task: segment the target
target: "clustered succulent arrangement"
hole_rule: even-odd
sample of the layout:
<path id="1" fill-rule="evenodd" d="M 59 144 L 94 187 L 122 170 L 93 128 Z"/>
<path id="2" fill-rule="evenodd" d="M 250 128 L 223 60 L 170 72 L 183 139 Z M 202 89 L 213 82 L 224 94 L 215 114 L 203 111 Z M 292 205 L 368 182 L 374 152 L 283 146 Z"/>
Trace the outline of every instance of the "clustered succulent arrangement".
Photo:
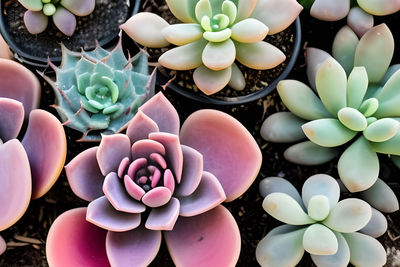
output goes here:
<path id="1" fill-rule="evenodd" d="M 75 16 L 86 16 L 93 12 L 95 5 L 95 0 L 18 0 L 20 4 L 24 6 L 27 10 L 24 14 L 24 23 L 29 33 L 34 34 L 39 34 L 47 29 L 49 17 L 52 17 L 54 24 L 62 33 L 68 36 L 72 36 L 76 27 L 76 20 Z"/>

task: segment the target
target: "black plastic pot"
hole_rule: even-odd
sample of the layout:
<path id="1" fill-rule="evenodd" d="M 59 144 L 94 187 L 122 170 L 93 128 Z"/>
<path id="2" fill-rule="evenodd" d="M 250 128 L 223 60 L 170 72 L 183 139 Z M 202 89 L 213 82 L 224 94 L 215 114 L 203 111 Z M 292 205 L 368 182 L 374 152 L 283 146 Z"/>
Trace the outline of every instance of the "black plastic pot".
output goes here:
<path id="1" fill-rule="evenodd" d="M 286 67 L 280 75 L 272 82 L 267 86 L 253 93 L 244 96 L 236 97 L 225 97 L 207 96 L 201 92 L 197 93 L 183 88 L 172 81 L 168 86 L 168 88 L 181 95 L 189 99 L 208 104 L 217 105 L 235 105 L 247 103 L 254 101 L 266 96 L 272 92 L 276 87 L 279 81 L 285 79 L 289 74 L 294 66 L 300 51 L 301 47 L 301 41 L 302 37 L 300 19 L 298 16 L 294 23 L 295 32 L 294 45 L 291 57 Z M 163 85 L 168 83 L 169 78 L 165 76 L 158 70 L 157 79 L 158 85 Z"/>
<path id="2" fill-rule="evenodd" d="M 11 36 L 7 25 L 5 17 L 8 16 L 4 12 L 5 5 L 9 0 L 0 0 L 0 32 L 12 51 L 14 52 L 14 57 L 23 64 L 27 65 L 28 67 L 32 67 L 36 69 L 45 69 L 48 65 L 48 57 L 38 57 L 25 52 L 15 41 L 13 36 Z M 107 37 L 97 41 L 99 45 L 104 48 L 108 48 L 114 46 L 117 42 L 119 38 L 118 34 L 114 35 L 108 36 Z M 127 0 L 129 4 L 129 9 L 128 14 L 132 15 L 138 12 L 142 0 Z M 50 57 L 50 59 L 55 65 L 59 65 L 61 62 L 61 56 L 57 57 Z M 93 47 L 87 50 L 92 50 L 96 47 Z"/>

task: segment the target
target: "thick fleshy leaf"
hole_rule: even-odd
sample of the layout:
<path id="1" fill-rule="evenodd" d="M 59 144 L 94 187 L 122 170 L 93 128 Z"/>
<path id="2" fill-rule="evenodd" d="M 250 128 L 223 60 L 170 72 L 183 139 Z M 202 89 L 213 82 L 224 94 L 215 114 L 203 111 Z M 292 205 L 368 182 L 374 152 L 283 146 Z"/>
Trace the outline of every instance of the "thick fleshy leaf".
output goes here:
<path id="1" fill-rule="evenodd" d="M 399 117 L 400 113 L 398 110 L 398 106 L 400 102 L 400 97 L 398 93 L 398 89 L 400 84 L 400 71 L 396 71 L 387 81 L 381 90 L 376 97 L 379 101 L 379 105 L 378 109 L 374 115 L 378 118 L 391 117 Z"/>
<path id="2" fill-rule="evenodd" d="M 181 196 L 183 197 L 191 195 L 196 189 L 199 186 L 203 172 L 203 156 L 199 152 L 192 148 L 184 145 L 181 146 L 183 157 L 183 163 L 182 178 L 180 183 L 173 194 L 179 197 Z"/>
<path id="3" fill-rule="evenodd" d="M 138 43 L 144 46 L 154 48 L 160 48 L 169 46 L 170 44 L 165 38 L 162 33 L 163 29 L 169 26 L 168 22 L 159 16 L 153 13 L 147 12 L 142 12 L 133 16 L 123 24 L 119 26 L 128 36 Z"/>
<path id="4" fill-rule="evenodd" d="M 361 233 L 366 234 L 375 238 L 377 238 L 381 236 L 386 233 L 388 225 L 386 218 L 382 213 L 377 210 L 373 208 L 372 209 L 372 216 L 370 220 L 366 226 L 359 231 Z"/>
<path id="5" fill-rule="evenodd" d="M 61 0 L 60 4 L 74 14 L 78 16 L 86 16 L 93 12 L 93 11 L 95 7 L 95 0 Z"/>
<path id="6" fill-rule="evenodd" d="M 347 78 L 346 73 L 343 68 L 334 58 L 329 58 L 321 64 L 317 72 L 316 77 L 316 86 L 318 94 L 322 102 L 326 108 L 333 116 L 337 116 L 337 113 L 341 108 L 346 107 L 346 98 Z"/>
<path id="7" fill-rule="evenodd" d="M 272 193 L 266 196 L 264 200 L 262 205 L 265 211 L 273 217 L 278 220 L 285 223 L 293 225 L 302 225 L 314 223 L 315 221 L 308 216 L 304 211 L 297 201 L 290 196 L 284 193 Z"/>
<path id="8" fill-rule="evenodd" d="M 261 166 L 262 157 L 260 149 L 252 136 L 241 123 L 226 113 L 214 110 L 200 110 L 189 116 L 182 126 L 180 137 L 181 143 L 189 146 L 195 149 L 203 155 L 204 170 L 208 171 L 215 175 L 223 187 L 228 201 L 232 201 L 244 193 L 252 183 L 256 177 Z"/>
<path id="9" fill-rule="evenodd" d="M 381 81 L 385 74 L 388 68 L 390 63 L 393 56 L 394 48 L 394 40 L 389 28 L 385 24 L 381 24 L 376 26 L 371 29 L 361 38 L 356 50 L 354 64 L 356 66 L 364 66 L 366 69 L 368 74 L 369 82 L 373 83 Z"/>
<path id="10" fill-rule="evenodd" d="M 176 266 L 207 266 L 211 267 L 228 266 L 235 266 L 240 253 L 240 233 L 237 225 L 233 217 L 227 209 L 220 205 L 215 208 L 205 213 L 192 217 L 179 217 L 173 230 L 164 232 L 164 236 L 171 256 Z"/>
<path id="11" fill-rule="evenodd" d="M 123 134 L 115 134 L 113 135 L 103 135 L 99 147 L 97 151 L 96 157 L 102 174 L 105 176 L 111 172 L 117 172 L 119 166 L 122 160 L 126 157 L 130 158 L 131 150 L 130 141 L 129 137 Z"/>
<path id="12" fill-rule="evenodd" d="M 93 147 L 84 151 L 79 154 L 65 166 L 66 175 L 68 179 L 69 184 L 73 192 L 79 197 L 87 201 L 92 201 L 104 195 L 102 189 L 104 178 L 102 174 L 98 165 L 96 155 L 98 147 Z"/>
<path id="13" fill-rule="evenodd" d="M 26 9 L 34 11 L 41 11 L 43 7 L 43 2 L 40 0 L 18 0 L 18 2 L 26 8 Z"/>
<path id="14" fill-rule="evenodd" d="M 232 75 L 231 66 L 223 70 L 218 71 L 214 71 L 202 65 L 196 69 L 193 74 L 193 78 L 196 85 L 204 94 L 209 95 L 216 93 L 224 88 L 228 84 L 231 79 L 231 73 Z"/>
<path id="15" fill-rule="evenodd" d="M 206 45 L 203 51 L 202 56 L 202 61 L 205 66 L 212 70 L 217 71 L 225 69 L 231 66 L 235 60 L 236 52 L 234 42 L 230 39 L 224 40 L 226 41 L 216 43 L 210 42 Z"/>
<path id="16" fill-rule="evenodd" d="M 231 38 L 239 42 L 246 43 L 252 43 L 256 42 L 263 41 L 267 34 L 269 30 L 267 26 L 258 20 L 253 18 L 249 18 L 239 22 L 232 26 L 232 33 Z"/>
<path id="17" fill-rule="evenodd" d="M 171 192 L 168 188 L 164 187 L 156 187 L 150 190 L 151 191 L 146 192 L 142 198 L 142 202 L 147 206 L 155 208 L 156 207 L 160 207 L 164 205 L 170 201 L 172 193 Z"/>
<path id="18" fill-rule="evenodd" d="M 384 266 L 386 262 L 386 252 L 384 248 L 375 238 L 359 233 L 347 233 L 349 234 L 344 234 L 344 236 L 350 249 L 350 263 L 356 266 Z"/>
<path id="19" fill-rule="evenodd" d="M 180 204 L 179 200 L 173 197 L 166 205 L 156 208 L 151 209 L 151 211 L 146 221 L 145 226 L 147 229 L 154 230 L 172 230 L 179 215 L 180 208 Z"/>
<path id="20" fill-rule="evenodd" d="M 105 195 L 91 202 L 87 207 L 86 220 L 104 229 L 115 232 L 123 232 L 128 231 L 134 229 L 140 225 L 141 218 L 140 214 L 127 213 L 118 211 L 111 205 Z"/>
<path id="21" fill-rule="evenodd" d="M 242 72 L 238 66 L 236 65 L 238 64 L 233 63 L 231 66 L 231 78 L 228 84 L 232 89 L 239 91 L 245 89 L 246 83 L 246 81 Z"/>
<path id="22" fill-rule="evenodd" d="M 197 2 L 198 1 L 178 0 L 166 0 L 166 2 L 173 15 L 181 21 L 186 23 L 190 23 L 195 22 L 195 13 L 194 15 L 195 10 L 195 6 Z"/>
<path id="23" fill-rule="evenodd" d="M 380 167 L 378 158 L 377 154 L 373 151 L 371 146 L 367 140 L 361 135 L 358 139 L 345 150 L 339 159 L 338 164 L 338 170 L 341 180 L 346 187 L 350 192 L 357 192 L 365 190 L 372 186 L 375 182 L 378 177 Z"/>
<path id="24" fill-rule="evenodd" d="M 338 241 L 334 233 L 328 228 L 323 225 L 317 223 L 308 227 L 304 233 L 303 240 L 303 246 L 305 250 L 311 254 L 316 255 L 333 255 L 337 253 L 338 247 Z"/>
<path id="25" fill-rule="evenodd" d="M 376 121 L 370 124 L 363 132 L 364 137 L 368 140 L 372 142 L 383 142 L 388 140 L 395 136 L 398 131 L 400 126 L 399 122 L 393 119 L 389 118 L 384 118 Z"/>
<path id="26" fill-rule="evenodd" d="M 352 70 L 354 65 L 354 56 L 359 40 L 357 36 L 349 26 L 345 25 L 338 31 L 334 39 L 332 47 L 332 54 L 335 59 L 342 65 L 348 75 Z"/>
<path id="27" fill-rule="evenodd" d="M 173 106 L 163 94 L 159 92 L 143 105 L 138 109 L 146 115 L 152 119 L 157 125 L 160 132 L 166 132 L 174 134 L 178 134 L 179 132 L 180 123 L 178 114 L 176 110 Z"/>
<path id="28" fill-rule="evenodd" d="M 27 10 L 24 14 L 24 23 L 29 33 L 34 35 L 42 32 L 47 28 L 48 24 L 48 16 L 44 15 L 42 11 L 35 11 Z"/>
<path id="29" fill-rule="evenodd" d="M 368 76 L 365 68 L 363 67 L 354 67 L 350 74 L 348 78 L 347 89 L 347 107 L 358 109 L 363 101 L 365 95 L 368 87 Z"/>
<path id="30" fill-rule="evenodd" d="M 339 0 L 335 1 L 327 0 L 316 0 L 313 4 L 311 9 L 310 12 L 311 16 L 312 16 L 321 20 L 328 21 L 336 21 L 342 19 L 347 16 L 348 13 L 350 9 L 350 2 L 347 0 Z"/>
<path id="31" fill-rule="evenodd" d="M 353 131 L 358 131 L 356 132 L 362 131 L 366 129 L 368 125 L 368 122 L 366 118 L 361 112 L 354 108 L 346 107 L 339 110 L 338 114 L 338 118 L 339 120 L 344 126 Z"/>
<path id="32" fill-rule="evenodd" d="M 316 221 L 321 221 L 323 220 L 329 215 L 330 209 L 329 199 L 326 196 L 322 195 L 314 195 L 309 201 L 307 207 L 307 211 L 309 216 Z"/>
<path id="33" fill-rule="evenodd" d="M 151 140 L 147 139 L 143 139 L 136 142 L 132 145 L 132 159 L 133 161 L 130 166 L 131 170 L 130 172 L 128 168 L 128 173 L 134 175 L 135 171 L 139 170 L 139 166 L 144 165 L 146 165 L 140 161 L 143 161 L 142 157 L 146 162 L 148 157 L 152 154 L 159 154 L 163 156 L 165 156 L 165 149 L 163 145 L 158 142 Z M 139 162 L 135 160 L 139 160 L 140 162 Z"/>
<path id="34" fill-rule="evenodd" d="M 235 42 L 236 52 L 236 59 L 242 64 L 250 68 L 260 70 L 270 69 L 275 67 L 282 63 L 286 58 L 285 54 L 280 50 L 276 47 L 264 41 L 253 43 L 243 43 Z"/>
<path id="35" fill-rule="evenodd" d="M 299 141 L 305 139 L 306 137 L 303 132 L 301 126 L 307 122 L 304 120 L 297 117 L 289 112 L 278 112 L 268 117 L 263 123 L 261 127 L 260 133 L 262 137 L 266 140 L 271 142 L 284 143 L 289 143 Z"/>
<path id="36" fill-rule="evenodd" d="M 199 40 L 203 35 L 203 31 L 200 25 L 196 24 L 185 23 L 183 24 L 176 24 L 170 25 L 164 28 L 163 27 L 162 33 L 165 39 L 169 42 L 175 45 L 180 46 Z"/>
<path id="37" fill-rule="evenodd" d="M 375 184 L 367 190 L 360 192 L 361 197 L 369 203 L 370 205 L 379 210 L 386 213 L 391 213 L 399 210 L 399 202 L 394 192 L 385 182 L 378 178 Z"/>
<path id="38" fill-rule="evenodd" d="M 257 246 L 256 251 L 256 258 L 258 262 L 261 266 L 296 266 L 300 261 L 304 254 L 304 251 L 302 242 L 304 233 L 307 228 L 297 229 L 292 226 L 288 225 L 283 225 L 273 229 L 268 235 L 261 240 Z"/>
<path id="39" fill-rule="evenodd" d="M 216 177 L 212 174 L 208 172 L 203 172 L 199 186 L 196 189 L 190 196 L 178 198 L 181 204 L 180 211 L 180 216 L 190 217 L 201 214 L 210 210 L 218 205 L 223 202 L 226 198 L 224 191 L 220 183 Z"/>
<path id="40" fill-rule="evenodd" d="M 302 189 L 302 193 L 301 193 L 304 204 L 308 207 L 310 199 L 314 196 L 321 195 L 328 197 L 329 202 L 329 206 L 331 210 L 337 203 L 339 199 L 340 195 L 340 189 L 338 184 L 335 179 L 328 175 L 324 174 L 317 174 L 308 178 L 303 185 Z"/>
<path id="41" fill-rule="evenodd" d="M 360 38 L 369 30 L 374 26 L 374 18 L 371 14 L 367 13 L 362 9 L 356 6 L 352 8 L 351 8 L 349 13 L 347 17 L 347 23 L 357 35 Z"/>
<path id="42" fill-rule="evenodd" d="M 148 266 L 156 256 L 160 248 L 162 235 L 160 231 L 149 230 L 143 227 L 139 227 L 133 230 L 121 233 L 108 231 L 105 244 L 107 252 L 107 256 L 111 265 L 114 266 L 127 267 L 132 266 L 133 262 L 137 266 Z"/>
<path id="43" fill-rule="evenodd" d="M 52 186 L 58 178 L 63 168 L 65 162 L 67 151 L 66 137 L 63 127 L 57 118 L 48 112 L 43 110 L 38 109 L 31 112 L 29 118 L 29 124 L 22 142 L 29 160 L 32 176 L 32 198 L 35 199 L 44 195 Z"/>
<path id="44" fill-rule="evenodd" d="M 209 0 L 198 0 L 195 9 L 195 13 L 197 21 L 202 21 L 202 18 L 205 16 L 210 18 L 213 14 L 212 13 L 213 11 Z"/>
<path id="45" fill-rule="evenodd" d="M 337 203 L 335 207 L 334 206 L 329 215 L 322 223 L 331 229 L 343 233 L 349 233 L 357 231 L 361 229 L 367 225 L 371 218 L 372 214 L 372 209 L 369 204 L 362 200 L 354 198 L 349 198 L 341 201 Z"/>
<path id="46" fill-rule="evenodd" d="M 16 139 L 13 139 L 1 145 L 0 146 L 0 171 L 2 174 L 0 177 L 0 184 L 2 185 L 0 188 L 0 203 L 4 203 L 0 207 L 0 227 L 0 231 L 6 229 L 12 225 L 22 217 L 28 207 L 31 196 L 31 173 L 28 158 L 24 149 L 20 142 Z"/>
<path id="47" fill-rule="evenodd" d="M 287 180 L 283 178 L 277 177 L 267 177 L 260 182 L 259 187 L 259 191 L 261 195 L 262 198 L 264 198 L 268 195 L 272 193 L 278 192 L 283 193 L 288 195 L 297 201 L 299 205 L 304 209 L 302 210 L 306 210 L 304 204 L 300 195 L 296 188 Z"/>
<path id="48" fill-rule="evenodd" d="M 0 255 L 1 255 L 5 252 L 7 247 L 6 244 L 5 240 L 0 236 Z"/>
<path id="49" fill-rule="evenodd" d="M 311 254 L 311 257 L 314 263 L 318 266 L 331 267 L 344 266 L 348 266 L 348 264 L 350 260 L 350 250 L 348 245 L 342 234 L 341 234 L 337 232 L 333 231 L 336 237 L 338 244 L 338 250 L 336 254 L 332 255 L 317 255 Z"/>
<path id="50" fill-rule="evenodd" d="M 24 108 L 21 102 L 8 98 L 4 98 L 0 97 L 0 139 L 3 143 L 9 140 L 17 137 L 21 129 L 24 119 Z"/>
<path id="51" fill-rule="evenodd" d="M 325 147 L 334 147 L 342 145 L 346 143 L 352 139 L 357 133 L 357 132 L 351 130 L 344 126 L 339 120 L 335 119 L 319 119 L 307 123 L 301 126 L 307 138 L 318 145 Z"/>
<path id="52" fill-rule="evenodd" d="M 306 50 L 306 57 L 307 73 L 307 77 L 310 84 L 314 91 L 316 91 L 315 79 L 317 71 L 322 63 L 332 56 L 326 52 L 320 49 L 311 47 L 307 47 Z"/>
<path id="53" fill-rule="evenodd" d="M 400 8 L 400 2 L 398 1 L 384 0 L 357 0 L 358 5 L 367 12 L 374 15 L 380 15 L 378 16 L 387 15 L 397 12 Z"/>
<path id="54" fill-rule="evenodd" d="M 312 120 L 326 118 L 331 116 L 323 105 L 321 101 L 309 87 L 303 83 L 295 80 L 283 80 L 278 83 L 277 88 L 278 93 L 286 107 L 295 115 L 303 119 L 308 120 Z"/>
<path id="55" fill-rule="evenodd" d="M 139 110 L 133 118 L 129 123 L 126 134 L 129 138 L 132 144 L 139 140 L 146 139 L 147 139 L 149 134 L 153 132 L 159 132 L 159 129 L 156 123 L 150 118 L 140 110 Z"/>
<path id="56" fill-rule="evenodd" d="M 192 43 L 191 43 L 171 49 L 164 53 L 160 56 L 158 62 L 163 66 L 170 69 L 177 70 L 189 70 L 194 69 L 202 65 L 202 53 L 208 42 L 203 38 L 202 38 Z"/>
<path id="57" fill-rule="evenodd" d="M 203 33 L 203 36 L 205 40 L 215 43 L 222 42 L 230 38 L 232 33 L 231 29 L 228 28 L 220 31 L 211 32 L 213 31 L 207 31 Z"/>
<path id="58" fill-rule="evenodd" d="M 330 148 L 324 147 L 319 146 L 310 141 L 306 141 L 294 145 L 285 150 L 284 155 L 285 159 L 291 162 L 296 164 L 313 166 L 314 165 L 319 165 L 328 162 L 334 158 L 338 155 L 338 150 L 334 148 Z"/>
<path id="59" fill-rule="evenodd" d="M 75 17 L 71 12 L 64 8 L 60 7 L 58 7 L 56 13 L 52 16 L 53 20 L 54 23 L 59 30 L 64 34 L 68 36 L 72 36 L 75 30 L 76 24 L 77 23 Z"/>
<path id="60" fill-rule="evenodd" d="M 238 0 L 237 7 L 237 14 L 235 22 L 236 23 L 240 21 L 249 17 L 252 13 L 257 4 L 258 0 Z"/>
<path id="61" fill-rule="evenodd" d="M 271 0 L 258 0 L 254 11 L 251 15 L 251 17 L 259 20 L 265 24 L 269 29 L 269 34 L 271 35 L 279 32 L 287 28 L 297 17 L 303 8 L 297 1 L 293 0 L 282 0 L 278 2 Z M 245 0 L 240 0 L 240 2 L 243 1 Z"/>
<path id="62" fill-rule="evenodd" d="M 25 114 L 25 118 L 27 118 L 32 110 L 38 108 L 40 103 L 41 87 L 38 78 L 30 71 L 22 65 L 14 61 L 6 59 L 0 58 L 0 97 L 12 98 L 23 103 L 24 107 Z"/>
<path id="63" fill-rule="evenodd" d="M 388 140 L 388 141 L 376 143 L 372 142 L 370 143 L 371 145 L 371 149 L 376 152 L 379 153 L 394 155 L 400 155 L 400 141 L 399 143 L 400 137 L 400 131 L 398 131 L 395 136 Z"/>
<path id="64" fill-rule="evenodd" d="M 111 266 L 110 265 L 107 258 L 105 242 L 107 231 L 96 226 L 86 221 L 86 208 L 75 208 L 60 215 L 53 223 L 49 231 L 46 242 L 46 253 L 47 261 L 50 267 L 86 266 L 101 267 Z"/>

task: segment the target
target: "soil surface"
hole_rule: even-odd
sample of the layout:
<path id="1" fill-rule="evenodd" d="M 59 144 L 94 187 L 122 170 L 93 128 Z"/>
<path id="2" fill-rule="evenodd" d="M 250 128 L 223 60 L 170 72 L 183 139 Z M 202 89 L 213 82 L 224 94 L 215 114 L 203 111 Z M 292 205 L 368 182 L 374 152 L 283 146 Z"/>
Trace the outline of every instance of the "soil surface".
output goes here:
<path id="1" fill-rule="evenodd" d="M 258 184 L 264 177 L 273 176 L 285 177 L 299 189 L 308 177 L 317 173 L 325 173 L 337 178 L 337 159 L 317 167 L 307 167 L 291 164 L 284 159 L 283 152 L 290 145 L 284 145 L 268 143 L 260 138 L 259 131 L 262 121 L 271 114 L 285 109 L 275 92 L 265 98 L 249 104 L 232 107 L 218 107 L 199 103 L 188 100 L 169 90 L 164 92 L 174 105 L 180 114 L 181 123 L 190 114 L 196 110 L 203 108 L 216 108 L 229 113 L 242 122 L 253 135 L 262 149 L 263 157 L 263 164 L 259 175 L 254 183 L 242 197 L 230 203 L 224 203 L 235 218 L 241 231 L 242 243 L 241 253 L 237 266 L 249 267 L 258 265 L 255 259 L 255 249 L 258 243 L 269 231 L 280 223 L 267 214 L 261 207 L 262 199 L 258 192 Z M 64 171 L 53 188 L 41 199 L 32 201 L 26 213 L 20 221 L 10 228 L 0 233 L 8 243 L 9 248 L 0 258 L 0 266 L 47 266 L 45 252 L 45 240 L 50 226 L 57 216 L 63 212 L 75 207 L 87 206 L 86 202 L 80 200 L 71 192 Z M 304 36 L 303 44 L 320 48 L 329 51 L 335 34 L 346 21 L 331 23 L 322 22 L 312 18 L 304 11 L 301 17 Z M 388 267 L 400 266 L 400 211 L 390 214 L 385 214 L 389 224 L 388 232 L 379 239 L 386 249 L 388 256 Z M 380 177 L 390 185 L 400 199 L 400 170 L 393 165 L 386 157 L 381 157 L 381 170 Z M 67 163 L 82 150 L 94 145 L 73 142 L 80 138 L 81 134 L 65 127 L 68 138 L 68 150 Z M 386 20 L 393 33 L 397 45 L 400 41 L 399 26 L 399 14 L 390 16 L 376 19 L 376 24 Z M 306 82 L 304 56 L 301 54 L 294 69 L 288 77 Z M 160 252 L 150 266 L 174 266 L 163 242 Z M 49 106 L 54 103 L 52 91 L 48 86 L 43 86 L 42 108 L 55 113 Z M 306 252 L 299 266 L 314 266 Z M 392 63 L 400 63 L 399 51 L 398 50 Z"/>

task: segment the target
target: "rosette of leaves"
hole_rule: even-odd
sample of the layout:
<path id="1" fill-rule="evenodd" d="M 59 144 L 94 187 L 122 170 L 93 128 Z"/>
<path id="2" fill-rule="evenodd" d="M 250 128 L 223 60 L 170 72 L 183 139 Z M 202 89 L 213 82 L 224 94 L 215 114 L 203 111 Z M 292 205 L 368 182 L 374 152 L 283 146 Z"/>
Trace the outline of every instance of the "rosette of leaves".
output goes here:
<path id="1" fill-rule="evenodd" d="M 370 207 L 365 201 L 355 198 L 350 198 L 339 201 L 340 193 L 339 185 L 334 178 L 324 174 L 317 174 L 307 179 L 302 188 L 301 196 L 292 184 L 285 179 L 274 177 L 264 179 L 260 184 L 261 195 L 265 198 L 262 205 L 265 211 L 271 216 L 285 224 L 273 229 L 261 240 L 256 249 L 256 257 L 261 266 L 296 266 L 300 261 L 306 251 L 311 254 L 312 261 L 319 267 L 327 267 L 331 266 L 346 267 L 350 263 L 356 266 L 383 266 L 386 262 L 386 252 L 384 248 L 375 238 L 385 234 L 387 227 L 387 222 L 384 216 L 378 211 Z"/>
<path id="2" fill-rule="evenodd" d="M 86 16 L 93 12 L 95 5 L 95 0 L 18 0 L 27 10 L 24 14 L 24 23 L 29 33 L 34 34 L 38 34 L 42 32 L 47 28 L 49 17 L 52 17 L 55 26 L 64 34 L 68 36 L 72 36 L 76 27 L 76 20 L 75 16 Z"/>
<path id="3" fill-rule="evenodd" d="M 298 15 L 303 8 L 294 0 L 166 0 L 171 12 L 183 23 L 171 25 L 158 15 L 146 12 L 136 14 L 120 27 L 134 40 L 145 47 L 159 48 L 166 47 L 172 44 L 178 46 L 162 54 L 158 61 L 164 67 L 175 70 L 188 70 L 195 69 L 193 75 L 194 82 L 201 91 L 208 95 L 214 94 L 228 85 L 237 90 L 245 89 L 245 79 L 239 67 L 235 64 L 235 60 L 249 68 L 263 70 L 272 68 L 283 62 L 286 57 L 278 48 L 263 41 L 267 34 L 274 34 L 287 28 Z"/>
<path id="4" fill-rule="evenodd" d="M 116 47 L 110 52 L 100 47 L 91 52 L 85 52 L 79 53 L 70 51 L 63 46 L 63 59 L 59 68 L 51 64 L 56 74 L 56 82 L 45 76 L 46 80 L 51 84 L 56 95 L 56 103 L 55 107 L 63 122 L 66 126 L 84 133 L 81 141 L 96 141 L 101 138 L 100 134 L 110 134 L 118 132 L 126 128 L 127 124 L 133 117 L 142 103 L 153 94 L 155 75 L 148 75 L 147 55 L 142 51 L 129 60 L 124 55 L 120 41 Z"/>

